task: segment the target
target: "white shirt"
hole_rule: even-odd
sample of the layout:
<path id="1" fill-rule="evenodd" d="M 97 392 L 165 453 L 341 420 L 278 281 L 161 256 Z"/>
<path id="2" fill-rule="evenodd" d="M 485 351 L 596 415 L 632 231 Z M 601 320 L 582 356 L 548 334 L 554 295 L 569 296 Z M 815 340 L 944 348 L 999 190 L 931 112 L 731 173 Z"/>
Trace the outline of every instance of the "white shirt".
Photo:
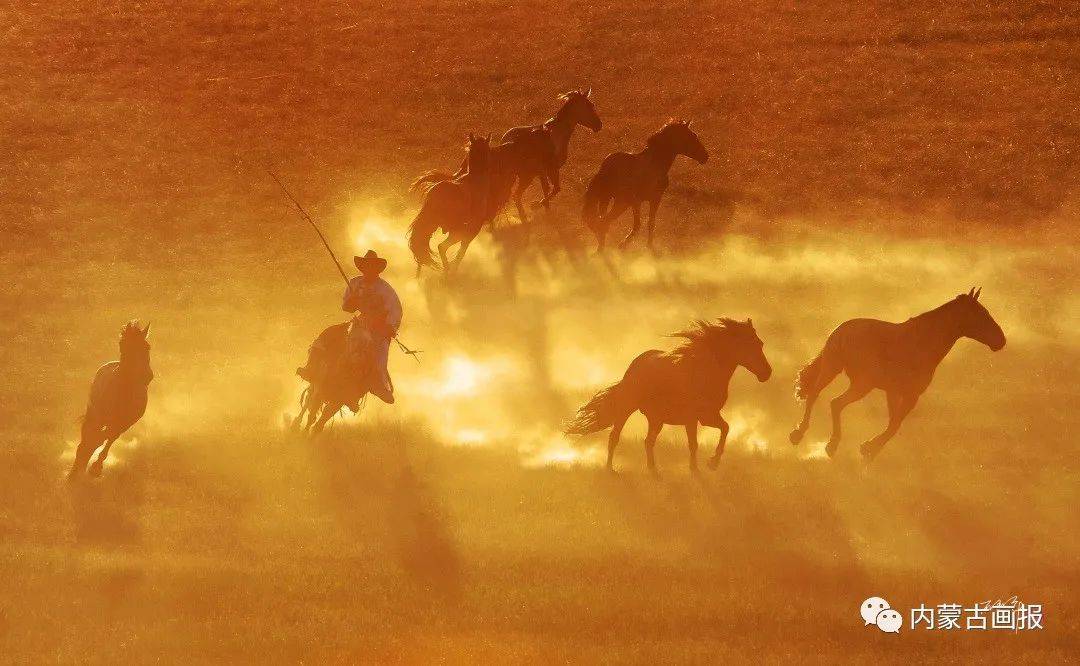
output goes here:
<path id="1" fill-rule="evenodd" d="M 350 300 L 356 299 L 361 304 L 359 310 L 371 309 L 370 303 L 374 301 L 377 305 L 375 309 L 381 309 L 385 314 L 387 323 L 393 330 L 395 334 L 400 326 L 403 314 L 402 306 L 399 297 L 389 283 L 380 278 L 368 283 L 361 275 L 351 279 L 343 295 L 343 310 L 353 312 L 347 306 Z M 369 314 L 380 314 L 377 312 L 369 312 Z"/>

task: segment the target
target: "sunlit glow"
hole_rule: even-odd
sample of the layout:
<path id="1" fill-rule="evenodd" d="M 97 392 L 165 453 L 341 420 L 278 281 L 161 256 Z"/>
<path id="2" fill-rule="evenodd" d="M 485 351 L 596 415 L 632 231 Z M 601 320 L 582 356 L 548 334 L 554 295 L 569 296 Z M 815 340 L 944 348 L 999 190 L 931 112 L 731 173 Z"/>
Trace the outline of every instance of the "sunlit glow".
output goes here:
<path id="1" fill-rule="evenodd" d="M 490 372 L 483 365 L 463 356 L 454 356 L 447 359 L 444 364 L 443 377 L 439 387 L 440 394 L 444 396 L 453 396 L 470 395 L 476 392 L 478 385 L 490 376 Z"/>
<path id="2" fill-rule="evenodd" d="M 486 444 L 489 440 L 488 433 L 483 430 L 474 428 L 462 428 L 455 432 L 453 438 L 454 443 L 466 446 L 477 446 Z"/>

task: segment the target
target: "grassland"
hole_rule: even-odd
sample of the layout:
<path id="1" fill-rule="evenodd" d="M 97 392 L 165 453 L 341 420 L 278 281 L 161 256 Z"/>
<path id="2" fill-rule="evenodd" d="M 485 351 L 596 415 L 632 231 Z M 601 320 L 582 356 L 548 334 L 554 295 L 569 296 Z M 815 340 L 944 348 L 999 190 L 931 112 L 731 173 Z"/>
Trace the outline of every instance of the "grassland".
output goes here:
<path id="1" fill-rule="evenodd" d="M 0 183 L 0 431 L 8 453 L 0 483 L 0 661 L 40 663 L 325 662 L 941 662 L 1064 662 L 1078 650 L 1076 366 L 1080 358 L 1076 243 L 1080 18 L 1064 4 L 1022 1 L 1000 5 L 746 1 L 741 3 L 470 2 L 388 3 L 55 3 L 4 7 Z M 457 162 L 463 133 L 546 119 L 560 89 L 592 85 L 605 130 L 575 137 L 561 195 L 508 291 L 497 245 L 482 240 L 457 283 L 412 278 L 402 233 L 416 204 L 403 190 L 415 173 Z M 679 431 L 662 438 L 659 480 L 644 474 L 639 423 L 628 429 L 615 476 L 597 470 L 600 440 L 565 441 L 558 426 L 595 389 L 615 379 L 631 358 L 695 316 L 753 316 L 776 374 L 767 385 L 737 373 L 729 412 L 734 438 L 719 472 L 690 477 Z M 836 323 L 856 315 L 902 320 L 977 284 L 1010 340 L 997 355 L 967 340 L 956 347 L 902 432 L 869 470 L 856 462 L 855 447 L 885 423 L 880 396 L 848 410 L 847 441 L 837 461 L 823 461 L 824 404 L 803 449 L 785 441 L 797 414 L 790 381 Z M 401 402 L 392 409 L 376 405 L 312 443 L 281 429 L 299 389 L 291 373 L 315 331 L 335 320 L 339 285 L 320 248 L 265 177 L 263 163 L 282 173 L 343 254 L 373 246 L 392 259 L 391 276 L 408 303 L 404 339 L 425 351 L 423 365 L 393 358 Z M 562 247 L 587 248 L 576 217 L 582 184 L 607 151 L 635 147 L 668 116 L 693 118 L 713 158 L 707 166 L 677 163 L 660 228 L 661 253 L 570 264 Z M 132 316 L 152 321 L 155 379 L 147 418 L 118 446 L 102 480 L 72 489 L 61 481 L 93 369 L 113 357 L 119 325 Z M 898 606 L 1017 597 L 1047 608 L 1043 633 L 882 634 L 862 626 L 855 605 L 876 594 Z"/>

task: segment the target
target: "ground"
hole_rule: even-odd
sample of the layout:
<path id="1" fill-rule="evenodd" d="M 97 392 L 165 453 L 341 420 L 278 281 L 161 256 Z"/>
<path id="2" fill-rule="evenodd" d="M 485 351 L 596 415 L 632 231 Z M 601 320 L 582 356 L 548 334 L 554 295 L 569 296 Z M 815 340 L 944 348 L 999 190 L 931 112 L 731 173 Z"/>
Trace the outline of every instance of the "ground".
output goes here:
<path id="1" fill-rule="evenodd" d="M 1080 19 L 1064 4 L 1025 1 L 994 5 L 875 2 L 555 2 L 300 3 L 28 3 L 4 9 L 0 196 L 0 431 L 9 451 L 0 484 L 0 652 L 14 662 L 604 662 L 1065 661 L 1078 650 L 1077 401 L 1078 120 Z M 423 170 L 457 164 L 467 131 L 497 131 L 550 116 L 561 90 L 591 86 L 604 130 L 576 134 L 553 211 L 537 214 L 533 244 L 515 264 L 485 233 L 456 281 L 414 274 L 403 233 L 417 206 L 406 185 Z M 603 436 L 569 440 L 559 430 L 580 403 L 619 377 L 631 359 L 694 317 L 753 317 L 775 375 L 764 385 L 738 370 L 727 411 L 734 437 L 717 472 L 688 473 L 682 431 L 667 428 L 659 446 L 660 478 L 645 473 L 641 422 L 630 423 L 613 474 L 601 471 Z M 800 412 L 792 381 L 840 321 L 862 315 L 902 321 L 976 285 L 1010 341 L 1000 353 L 962 339 L 903 428 L 871 468 L 858 461 L 857 446 L 885 426 L 884 398 L 876 393 L 849 409 L 838 459 L 825 460 L 828 389 L 802 446 L 786 442 Z M 338 421 L 325 437 L 310 441 L 283 428 L 300 392 L 293 370 L 321 327 L 340 320 L 338 276 L 315 237 L 268 178 L 270 166 L 305 204 L 344 260 L 373 246 L 392 261 L 388 275 L 407 303 L 402 339 L 423 351 L 420 365 L 399 354 L 392 361 L 400 402 Z M 669 117 L 692 118 L 712 160 L 676 163 L 659 225 L 658 249 L 594 258 L 578 214 L 584 183 L 608 151 L 636 148 Z M 131 317 L 150 322 L 154 379 L 146 418 L 117 445 L 100 481 L 64 483 L 93 370 L 116 356 L 119 328 Z M 860 601 L 882 595 L 897 608 L 1009 598 L 1045 606 L 1042 632 L 879 632 L 857 616 Z"/>

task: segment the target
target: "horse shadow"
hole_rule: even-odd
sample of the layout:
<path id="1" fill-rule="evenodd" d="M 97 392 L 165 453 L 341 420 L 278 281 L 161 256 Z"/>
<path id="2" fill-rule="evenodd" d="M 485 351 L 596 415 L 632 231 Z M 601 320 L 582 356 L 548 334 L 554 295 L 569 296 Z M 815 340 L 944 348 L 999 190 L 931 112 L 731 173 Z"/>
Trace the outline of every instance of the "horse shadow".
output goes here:
<path id="1" fill-rule="evenodd" d="M 342 427 L 325 432 L 313 441 L 313 454 L 318 464 L 323 492 L 343 526 L 361 538 L 370 536 L 373 530 L 387 540 L 387 547 L 394 555 L 401 570 L 418 586 L 443 598 L 456 598 L 460 590 L 462 569 L 458 548 L 444 510 L 425 480 L 416 475 L 406 448 L 417 444 L 419 432 L 411 428 L 366 425 Z"/>
<path id="2" fill-rule="evenodd" d="M 76 543 L 83 546 L 111 547 L 115 548 L 141 545 L 143 541 L 142 517 L 146 507 L 146 482 L 144 475 L 134 470 L 112 467 L 101 480 L 83 479 L 73 482 L 66 482 L 71 504 L 73 532 Z"/>

